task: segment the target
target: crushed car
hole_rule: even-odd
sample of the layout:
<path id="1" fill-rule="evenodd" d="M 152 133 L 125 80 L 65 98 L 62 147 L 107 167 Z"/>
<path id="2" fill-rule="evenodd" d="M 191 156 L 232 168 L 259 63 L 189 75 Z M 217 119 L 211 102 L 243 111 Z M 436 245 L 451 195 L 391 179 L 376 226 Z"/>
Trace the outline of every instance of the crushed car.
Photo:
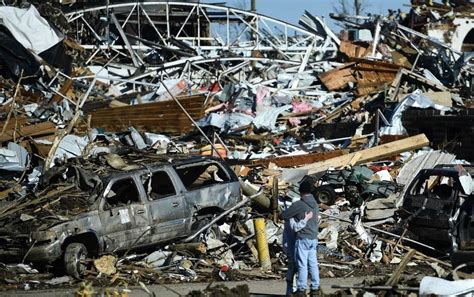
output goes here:
<path id="1" fill-rule="evenodd" d="M 0 214 L 0 258 L 5 262 L 20 260 L 40 264 L 48 264 L 62 261 L 67 274 L 80 279 L 87 267 L 82 260 L 106 253 L 126 251 L 152 247 L 183 238 L 200 229 L 216 215 L 230 209 L 242 200 L 238 179 L 232 170 L 219 159 L 211 157 L 171 157 L 155 156 L 147 159 L 138 154 L 133 161 L 126 160 L 118 155 L 108 154 L 97 157 L 93 160 L 75 160 L 47 171 L 41 182 L 43 189 L 37 190 L 38 195 L 31 194 L 19 200 L 12 201 L 7 211 Z"/>
<path id="2" fill-rule="evenodd" d="M 391 181 L 387 181 L 371 180 L 374 173 L 371 169 L 365 166 L 355 166 L 351 168 L 345 168 L 341 170 L 329 170 L 312 175 L 306 176 L 305 179 L 310 181 L 313 185 L 314 189 L 312 193 L 318 202 L 328 205 L 333 205 L 339 195 L 343 195 L 352 205 L 361 205 L 363 201 L 379 198 L 386 198 L 391 194 L 400 192 L 402 187 L 396 183 Z"/>
<path id="3" fill-rule="evenodd" d="M 473 188 L 474 182 L 472 178 L 474 171 L 474 166 L 448 165 L 438 165 L 434 168 L 421 170 L 409 185 L 405 193 L 402 208 L 398 211 L 412 235 L 425 243 L 435 246 L 442 251 L 449 253 L 454 267 L 463 264 L 474 265 L 474 201 Z"/>

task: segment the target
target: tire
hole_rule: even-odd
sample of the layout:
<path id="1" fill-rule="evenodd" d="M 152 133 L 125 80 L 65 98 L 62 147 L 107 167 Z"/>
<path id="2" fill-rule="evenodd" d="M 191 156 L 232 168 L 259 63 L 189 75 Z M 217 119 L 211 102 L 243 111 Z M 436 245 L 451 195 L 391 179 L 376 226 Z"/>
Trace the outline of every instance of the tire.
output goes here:
<path id="1" fill-rule="evenodd" d="M 336 193 L 335 191 L 331 186 L 327 185 L 317 187 L 313 192 L 313 195 L 318 203 L 322 203 L 328 205 L 328 206 L 333 205 L 336 199 Z"/>
<path id="2" fill-rule="evenodd" d="M 71 243 L 65 248 L 64 259 L 64 264 L 66 272 L 71 276 L 76 279 L 81 279 L 84 275 L 87 268 L 86 264 L 80 262 L 87 259 L 88 251 L 85 245 L 81 243 Z"/>
<path id="3" fill-rule="evenodd" d="M 220 240 L 221 238 L 221 233 L 217 223 L 212 226 L 197 236 L 194 240 L 196 242 L 205 242 L 207 238 L 211 238 Z M 191 229 L 194 232 L 200 229 L 209 223 L 213 218 L 211 217 L 205 217 L 198 220 L 194 223 L 193 224 Z"/>

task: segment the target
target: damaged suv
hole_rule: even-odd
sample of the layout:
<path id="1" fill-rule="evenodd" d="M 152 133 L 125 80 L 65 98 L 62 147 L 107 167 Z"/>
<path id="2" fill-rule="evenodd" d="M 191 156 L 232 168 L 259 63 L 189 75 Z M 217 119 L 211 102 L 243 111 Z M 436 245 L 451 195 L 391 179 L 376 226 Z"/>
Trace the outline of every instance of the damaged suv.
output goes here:
<path id="1" fill-rule="evenodd" d="M 62 261 L 67 273 L 79 279 L 86 269 L 83 259 L 105 253 L 125 251 L 149 247 L 179 239 L 192 234 L 210 220 L 215 215 L 231 208 L 241 201 L 240 187 L 236 175 L 226 164 L 216 158 L 202 157 L 166 159 L 162 157 L 154 156 L 152 161 L 138 158 L 132 165 L 126 164 L 118 155 L 99 156 L 94 162 L 82 160 L 69 161 L 65 166 L 51 168 L 43 178 L 44 189 L 36 196 L 27 196 L 20 201 L 14 200 L 0 216 L 0 256 L 3 261 L 21 260 L 41 264 L 45 264 Z"/>
<path id="2" fill-rule="evenodd" d="M 402 208 L 399 213 L 408 225 L 408 230 L 422 241 L 450 253 L 454 268 L 463 263 L 474 262 L 474 196 L 472 192 L 474 183 L 472 176 L 474 172 L 474 167 L 455 165 L 439 165 L 434 168 L 421 170 L 408 187 L 405 193 Z"/>

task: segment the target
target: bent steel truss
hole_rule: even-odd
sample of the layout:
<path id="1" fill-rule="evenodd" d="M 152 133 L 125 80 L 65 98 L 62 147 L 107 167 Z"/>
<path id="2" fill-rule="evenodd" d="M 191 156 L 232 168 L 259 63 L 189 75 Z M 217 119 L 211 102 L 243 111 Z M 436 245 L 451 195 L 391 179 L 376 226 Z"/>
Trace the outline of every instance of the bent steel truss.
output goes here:
<path id="1" fill-rule="evenodd" d="M 136 66 L 142 62 L 143 53 L 155 49 L 168 51 L 172 55 L 179 51 L 195 51 L 195 54 L 209 57 L 225 55 L 226 52 L 249 57 L 258 55 L 262 57 L 301 61 L 307 53 L 308 47 L 312 47 L 310 61 L 316 61 L 335 56 L 338 47 L 329 33 L 325 32 L 312 32 L 280 20 L 256 13 L 223 6 L 199 3 L 179 2 L 136 2 L 123 3 L 77 10 L 67 14 L 68 21 L 76 30 L 76 38 L 86 49 L 95 50 L 95 53 L 114 50 L 127 50 Z"/>

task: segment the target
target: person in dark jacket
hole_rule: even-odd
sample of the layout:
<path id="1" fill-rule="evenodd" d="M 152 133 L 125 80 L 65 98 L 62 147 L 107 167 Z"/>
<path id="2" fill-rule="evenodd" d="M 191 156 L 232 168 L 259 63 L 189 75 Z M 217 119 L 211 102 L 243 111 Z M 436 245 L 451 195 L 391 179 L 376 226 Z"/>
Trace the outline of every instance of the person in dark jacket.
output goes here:
<path id="1" fill-rule="evenodd" d="M 308 269 L 311 277 L 311 294 L 316 295 L 319 288 L 319 271 L 316 254 L 317 252 L 318 221 L 319 209 L 317 202 L 311 193 L 312 186 L 309 182 L 305 181 L 300 184 L 299 190 L 301 195 L 301 200 L 295 202 L 286 210 L 281 214 L 281 218 L 286 221 L 295 218 L 297 222 L 303 220 L 308 212 L 313 212 L 313 217 L 307 221 L 306 226 L 297 232 L 296 231 L 295 254 L 296 265 L 298 274 L 297 281 L 297 291 L 296 295 L 306 296 L 308 272 Z"/>
<path id="2" fill-rule="evenodd" d="M 294 279 L 297 271 L 297 267 L 295 265 L 295 252 L 296 232 L 297 232 L 306 226 L 307 221 L 313 217 L 313 212 L 305 213 L 305 217 L 303 220 L 296 222 L 295 218 L 291 218 L 285 221 L 283 233 L 283 249 L 287 255 L 288 261 L 288 268 L 286 276 L 287 285 L 286 296 L 292 296 L 293 294 Z"/>

